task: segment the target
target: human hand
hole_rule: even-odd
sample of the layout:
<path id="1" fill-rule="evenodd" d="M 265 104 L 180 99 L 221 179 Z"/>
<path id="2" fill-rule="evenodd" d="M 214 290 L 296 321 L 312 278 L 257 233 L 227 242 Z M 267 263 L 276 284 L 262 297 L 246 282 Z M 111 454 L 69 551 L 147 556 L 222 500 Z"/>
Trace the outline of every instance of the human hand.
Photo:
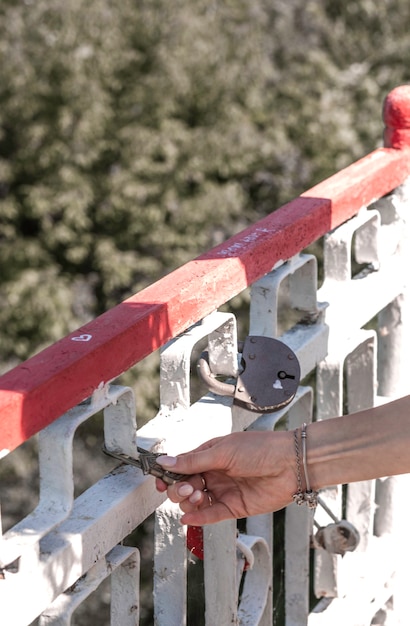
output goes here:
<path id="1" fill-rule="evenodd" d="M 289 504 L 297 488 L 296 470 L 293 432 L 267 432 L 254 431 L 234 433 L 210 440 L 192 451 L 175 457 L 161 456 L 156 461 L 165 468 L 179 473 L 191 475 L 188 480 L 168 486 L 158 478 L 156 482 L 157 489 L 162 492 L 167 491 L 169 498 L 179 505 L 184 514 L 181 518 L 182 523 L 192 525 L 201 525 L 213 523 L 232 518 L 240 518 L 278 510 Z"/>

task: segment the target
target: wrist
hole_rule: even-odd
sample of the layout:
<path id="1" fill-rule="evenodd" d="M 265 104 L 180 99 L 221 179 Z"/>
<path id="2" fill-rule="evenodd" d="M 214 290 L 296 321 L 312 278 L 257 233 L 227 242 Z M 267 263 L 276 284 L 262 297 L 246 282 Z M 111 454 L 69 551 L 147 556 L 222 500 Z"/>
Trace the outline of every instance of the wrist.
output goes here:
<path id="1" fill-rule="evenodd" d="M 309 474 L 307 452 L 307 424 L 303 422 L 303 425 L 293 431 L 294 439 L 297 481 L 297 490 L 293 495 L 293 500 L 299 505 L 305 504 L 312 509 L 316 508 L 318 500 L 318 492 L 312 489 Z"/>
<path id="2" fill-rule="evenodd" d="M 404 472 L 400 465 L 400 459 L 404 448 L 407 456 L 407 440 L 403 420 L 400 424 L 394 422 L 395 415 L 392 409 L 388 420 L 385 419 L 385 407 L 380 406 L 353 414 L 327 419 L 312 423 L 309 428 L 308 470 L 313 489 L 318 489 L 335 485 L 370 479 Z M 394 454 L 387 454 L 386 450 L 394 450 Z M 395 408 L 400 407 L 399 400 Z M 410 423 L 406 415 L 405 422 Z"/>
<path id="3" fill-rule="evenodd" d="M 268 463 L 260 475 L 270 476 L 274 479 L 276 487 L 276 494 L 279 489 L 284 499 L 281 507 L 276 507 L 275 510 L 291 503 L 293 495 L 297 490 L 297 471 L 294 440 L 294 432 L 290 430 L 288 431 L 272 431 L 264 433 L 261 449 L 265 449 L 264 457 Z"/>
<path id="4" fill-rule="evenodd" d="M 345 469 L 345 465 L 351 463 L 352 459 L 349 459 L 349 452 L 345 437 L 340 437 L 340 431 L 337 427 L 338 418 L 333 418 L 316 422 L 309 425 L 309 438 L 307 456 L 307 469 L 309 476 L 311 488 L 317 490 L 346 482 L 343 475 Z"/>

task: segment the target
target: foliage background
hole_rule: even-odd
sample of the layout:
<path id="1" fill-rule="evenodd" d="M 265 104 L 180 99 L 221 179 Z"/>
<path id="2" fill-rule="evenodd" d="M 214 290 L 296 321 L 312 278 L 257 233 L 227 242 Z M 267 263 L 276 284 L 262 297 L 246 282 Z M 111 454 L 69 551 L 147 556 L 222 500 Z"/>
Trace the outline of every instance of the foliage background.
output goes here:
<path id="1" fill-rule="evenodd" d="M 410 80 L 410 5 L 407 0 L 355 0 L 143 0 L 64 0 L 1 0 L 0 9 L 0 371 L 4 371 L 211 246 L 272 211 L 287 200 L 381 144 L 381 109 L 383 98 L 393 88 Z M 158 393 L 151 360 L 141 367 L 135 383 L 142 415 L 152 415 Z"/>
<path id="2" fill-rule="evenodd" d="M 408 80 L 410 6 L 405 0 L 343 2 L 338 0 L 236 0 L 208 1 L 125 0 L 119 4 L 104 0 L 3 0 L 0 7 L 1 80 L 0 85 L 0 344 L 3 369 L 52 342 L 184 262 L 276 208 L 286 200 L 374 148 L 382 136 L 380 116 L 382 100 L 391 88 Z"/>

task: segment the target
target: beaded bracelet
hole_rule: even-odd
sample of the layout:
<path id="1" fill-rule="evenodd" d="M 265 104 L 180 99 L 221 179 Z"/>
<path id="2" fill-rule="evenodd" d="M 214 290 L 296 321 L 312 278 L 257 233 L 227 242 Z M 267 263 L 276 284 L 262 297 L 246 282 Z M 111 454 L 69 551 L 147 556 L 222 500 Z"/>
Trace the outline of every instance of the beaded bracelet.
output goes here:
<path id="1" fill-rule="evenodd" d="M 311 489 L 308 475 L 307 464 L 307 424 L 304 422 L 301 429 L 297 428 L 294 432 L 294 437 L 296 457 L 298 491 L 293 496 L 293 500 L 299 505 L 306 504 L 310 509 L 315 509 L 318 503 L 318 492 Z M 299 442 L 299 430 L 301 430 L 302 456 L 302 460 L 301 458 Z M 306 487 L 305 491 L 303 491 L 302 474 L 302 465 Z"/>

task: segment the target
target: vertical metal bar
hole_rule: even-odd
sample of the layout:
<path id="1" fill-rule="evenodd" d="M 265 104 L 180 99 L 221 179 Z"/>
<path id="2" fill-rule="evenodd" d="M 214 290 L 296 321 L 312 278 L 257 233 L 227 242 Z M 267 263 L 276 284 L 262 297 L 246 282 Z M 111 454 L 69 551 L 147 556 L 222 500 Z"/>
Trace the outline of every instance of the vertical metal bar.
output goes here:
<path id="1" fill-rule="evenodd" d="M 140 555 L 138 549 L 133 549 L 131 555 L 118 567 L 113 572 L 111 576 L 111 605 L 110 610 L 111 626 L 138 626 L 140 622 Z"/>
<path id="2" fill-rule="evenodd" d="M 131 388 L 111 385 L 110 390 L 114 401 L 104 408 L 104 434 L 105 444 L 108 449 L 117 450 L 125 454 L 132 456 L 137 456 L 137 433 L 136 410 L 136 405 L 134 393 Z"/>
<path id="3" fill-rule="evenodd" d="M 187 600 L 186 596 L 187 584 L 187 559 L 185 531 L 179 521 L 180 514 L 179 507 L 168 500 L 156 509 L 155 523 L 154 568 L 154 617 L 156 626 L 185 626 L 186 620 Z"/>
<path id="4" fill-rule="evenodd" d="M 236 565 L 236 520 L 230 520 L 204 527 L 204 570 L 205 592 L 205 626 L 226 625 L 238 625 L 237 608 L 238 599 L 237 594 Z"/>
<path id="5" fill-rule="evenodd" d="M 388 197 L 379 202 L 382 219 L 395 236 L 396 248 L 395 254 L 400 256 L 404 282 L 403 292 L 378 315 L 378 339 L 379 343 L 378 366 L 379 395 L 385 398 L 402 396 L 409 392 L 409 382 L 408 375 L 410 363 L 410 285 L 408 270 L 410 263 L 410 179 Z M 410 475 L 404 475 L 377 480 L 376 497 L 375 533 L 380 537 L 391 532 L 395 539 L 392 545 L 395 554 L 394 601 L 394 619 L 397 624 L 408 622 L 408 586 L 410 551 L 408 539 L 408 505 L 403 495 L 410 490 Z"/>
<path id="6" fill-rule="evenodd" d="M 307 624 L 309 609 L 309 564 L 310 538 L 313 522 L 312 511 L 306 507 L 301 507 L 296 504 L 292 504 L 286 508 L 285 527 L 285 626 L 301 626 Z M 312 421 L 313 395 L 311 388 L 304 388 L 304 393 L 298 397 L 298 401 L 291 405 L 288 415 L 288 429 L 298 428 L 303 422 L 309 423 Z"/>
<path id="7" fill-rule="evenodd" d="M 193 326 L 184 334 L 168 343 L 161 351 L 160 374 L 160 403 L 162 412 L 169 412 L 179 408 L 188 409 L 191 403 L 190 385 L 191 367 L 191 357 L 193 349 L 198 342 L 208 336 L 210 337 L 210 360 L 217 367 L 216 372 L 226 375 L 235 375 L 237 371 L 237 353 L 236 320 L 232 314 L 215 312 L 208 316 L 199 324 Z M 219 342 L 214 341 L 217 335 Z M 214 345 L 215 350 L 211 350 Z"/>
<path id="8" fill-rule="evenodd" d="M 376 383 L 376 354 L 377 350 L 376 337 L 374 331 L 362 331 L 363 341 L 357 348 L 350 353 L 346 359 L 346 368 L 347 407 L 349 414 L 372 407 L 375 403 Z M 353 524 L 360 534 L 360 542 L 356 549 L 357 553 L 366 551 L 369 547 L 374 530 L 375 498 L 375 480 L 353 483 L 347 486 L 346 507 L 346 518 Z"/>

